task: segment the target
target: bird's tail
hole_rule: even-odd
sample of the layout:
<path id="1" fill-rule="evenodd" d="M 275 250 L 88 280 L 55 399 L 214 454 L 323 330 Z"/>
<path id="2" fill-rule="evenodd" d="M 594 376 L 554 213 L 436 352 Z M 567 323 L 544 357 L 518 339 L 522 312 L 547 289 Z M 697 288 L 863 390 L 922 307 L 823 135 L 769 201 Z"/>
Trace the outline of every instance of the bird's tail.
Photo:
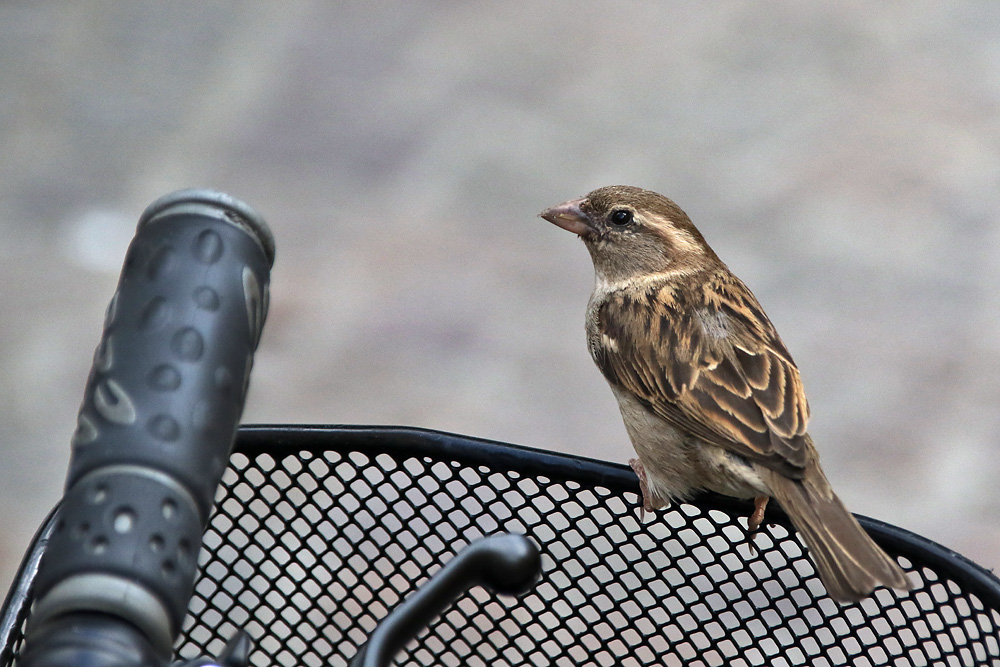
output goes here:
<path id="1" fill-rule="evenodd" d="M 912 586 L 897 563 L 875 544 L 836 495 L 818 465 L 807 467 L 806 477 L 801 480 L 793 480 L 775 473 L 769 484 L 772 494 L 787 514 L 807 545 L 821 580 L 831 597 L 842 602 L 856 602 L 866 597 L 879 585 L 908 590 Z"/>

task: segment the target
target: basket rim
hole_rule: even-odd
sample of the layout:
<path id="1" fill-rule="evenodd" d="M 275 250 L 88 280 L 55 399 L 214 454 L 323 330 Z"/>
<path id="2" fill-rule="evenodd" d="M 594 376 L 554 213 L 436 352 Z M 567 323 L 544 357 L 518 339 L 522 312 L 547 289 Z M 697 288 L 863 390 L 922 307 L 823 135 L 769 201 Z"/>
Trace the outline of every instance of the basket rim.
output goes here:
<path id="1" fill-rule="evenodd" d="M 632 469 L 624 464 L 422 427 L 381 425 L 319 424 L 245 424 L 238 429 L 233 451 L 249 455 L 302 451 L 355 451 L 360 448 L 401 458 L 424 457 L 455 460 L 468 465 L 491 467 L 507 467 L 522 474 L 542 477 L 556 481 L 573 481 L 586 488 L 603 487 L 611 491 L 639 493 L 638 479 Z M 925 564 L 943 573 L 977 597 L 985 607 L 1000 613 L 1000 579 L 994 573 L 957 552 L 917 533 L 865 515 L 855 514 L 860 524 L 887 553 L 909 559 L 915 564 Z M 705 491 L 686 502 L 705 510 L 715 510 L 739 517 L 747 515 L 750 509 L 749 502 Z M 774 523 L 792 529 L 791 523 L 780 507 L 773 505 L 768 508 L 767 524 Z"/>

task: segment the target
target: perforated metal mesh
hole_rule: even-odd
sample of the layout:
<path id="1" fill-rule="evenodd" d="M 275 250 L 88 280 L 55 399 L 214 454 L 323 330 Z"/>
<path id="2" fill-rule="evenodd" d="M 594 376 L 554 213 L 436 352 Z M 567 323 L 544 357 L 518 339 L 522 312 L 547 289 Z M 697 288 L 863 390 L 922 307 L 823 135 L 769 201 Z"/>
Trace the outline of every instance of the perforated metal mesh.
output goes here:
<path id="1" fill-rule="evenodd" d="M 917 587 L 903 596 L 882 588 L 861 604 L 842 606 L 827 597 L 801 544 L 769 507 L 769 524 L 751 551 L 741 522 L 750 507 L 715 499 L 676 506 L 639 520 L 636 479 L 623 467 L 422 431 L 363 429 L 287 429 L 281 432 L 260 428 L 243 430 L 205 539 L 202 570 L 179 647 L 181 656 L 215 655 L 236 628 L 246 628 L 258 643 L 252 660 L 258 665 L 345 665 L 383 617 L 464 545 L 478 537 L 508 530 L 529 535 L 543 551 L 543 576 L 534 590 L 518 599 L 500 598 L 476 588 L 430 625 L 396 662 L 404 665 L 981 665 L 1000 661 L 997 581 L 979 568 L 914 535 L 873 524 L 876 535 L 900 561 Z"/>

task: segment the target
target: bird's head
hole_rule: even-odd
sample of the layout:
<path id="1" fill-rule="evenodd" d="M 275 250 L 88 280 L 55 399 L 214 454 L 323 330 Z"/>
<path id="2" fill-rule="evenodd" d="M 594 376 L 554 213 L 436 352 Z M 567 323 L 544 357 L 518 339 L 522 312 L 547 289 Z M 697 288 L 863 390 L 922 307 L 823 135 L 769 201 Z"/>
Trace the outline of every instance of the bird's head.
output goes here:
<path id="1" fill-rule="evenodd" d="M 657 193 L 630 186 L 609 186 L 594 190 L 582 198 L 565 202 L 545 210 L 539 216 L 558 226 L 580 236 L 590 251 L 598 277 L 612 283 L 646 275 L 673 272 L 684 273 L 717 265 L 719 260 L 687 215 L 671 200 Z"/>

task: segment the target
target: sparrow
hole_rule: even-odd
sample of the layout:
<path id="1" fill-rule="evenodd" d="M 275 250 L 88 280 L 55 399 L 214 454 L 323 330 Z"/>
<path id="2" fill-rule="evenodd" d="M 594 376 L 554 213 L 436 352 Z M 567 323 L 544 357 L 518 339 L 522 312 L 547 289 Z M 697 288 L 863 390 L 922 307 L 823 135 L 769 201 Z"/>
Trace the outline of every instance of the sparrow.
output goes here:
<path id="1" fill-rule="evenodd" d="M 630 186 L 610 186 L 544 210 L 539 216 L 583 239 L 593 261 L 596 283 L 587 307 L 586 332 L 589 351 L 616 398 L 628 434 L 638 458 L 629 461 L 639 477 L 644 509 L 655 510 L 705 489 L 737 498 L 754 499 L 754 511 L 747 521 L 750 535 L 760 526 L 769 497 L 779 502 L 805 543 L 829 596 L 841 602 L 860 601 L 880 585 L 906 590 L 912 586 L 897 563 L 873 542 L 833 491 L 820 466 L 818 455 L 807 429 L 810 413 L 798 368 L 754 295 L 723 263 L 685 213 L 670 199 L 654 192 Z"/>

